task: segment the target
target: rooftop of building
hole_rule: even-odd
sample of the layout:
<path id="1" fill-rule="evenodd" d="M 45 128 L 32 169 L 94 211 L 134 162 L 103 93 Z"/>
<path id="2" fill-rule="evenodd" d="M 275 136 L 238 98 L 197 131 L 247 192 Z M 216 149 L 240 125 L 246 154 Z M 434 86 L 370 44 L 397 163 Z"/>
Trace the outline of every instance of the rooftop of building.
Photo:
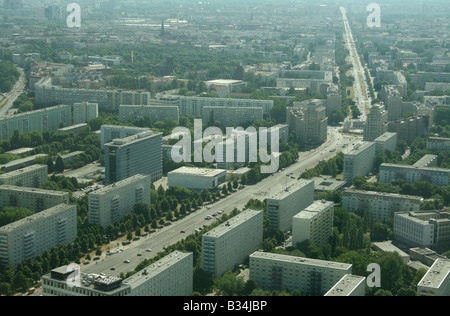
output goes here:
<path id="1" fill-rule="evenodd" d="M 415 200 L 419 202 L 423 202 L 423 197 L 418 196 L 406 195 L 395 193 L 372 191 L 357 190 L 355 189 L 349 188 L 344 190 L 344 195 L 349 194 L 356 194 L 369 196 L 374 197 L 378 197 L 380 196 L 394 198 L 398 199 L 402 199 Z"/>
<path id="2" fill-rule="evenodd" d="M 0 228 L 0 232 L 9 232 L 14 230 L 22 226 L 26 226 L 27 225 L 41 220 L 57 214 L 61 212 L 62 211 L 73 208 L 76 210 L 76 205 L 60 204 L 58 205 L 38 213 L 36 213 L 30 216 L 1 227 Z"/>
<path id="3" fill-rule="evenodd" d="M 396 133 L 387 132 L 383 134 L 374 140 L 374 142 L 383 142 L 397 136 L 397 133 Z"/>
<path id="4" fill-rule="evenodd" d="M 276 193 L 270 196 L 268 199 L 273 200 L 281 200 L 285 198 L 294 192 L 310 184 L 310 183 L 314 183 L 314 180 L 300 179 L 299 180 L 288 186 Z"/>
<path id="5" fill-rule="evenodd" d="M 134 182 L 146 179 L 150 182 L 151 177 L 152 176 L 148 175 L 137 174 L 128 178 L 103 187 L 92 193 L 90 193 L 90 196 L 100 195 L 109 193 L 131 184 L 135 183 Z"/>
<path id="6" fill-rule="evenodd" d="M 428 154 L 424 156 L 411 166 L 421 168 L 428 167 L 434 162 L 438 159 L 438 156 L 437 155 Z"/>
<path id="7" fill-rule="evenodd" d="M 398 164 L 388 163 L 382 163 L 380 166 L 380 168 L 387 167 L 403 169 L 415 169 L 433 171 L 437 172 L 450 173 L 450 169 L 439 168 L 435 167 L 422 167 L 407 165 Z"/>
<path id="8" fill-rule="evenodd" d="M 347 182 L 329 177 L 323 176 L 319 176 L 321 177 L 315 177 L 313 178 L 314 182 L 315 191 L 334 191 L 338 190 L 342 188 L 346 185 Z"/>
<path id="9" fill-rule="evenodd" d="M 250 258 L 257 258 L 285 262 L 312 266 L 330 268 L 348 271 L 353 265 L 346 263 L 335 262 L 329 261 L 300 257 L 286 255 L 263 252 L 257 251 L 250 255 Z"/>
<path id="10" fill-rule="evenodd" d="M 168 173 L 168 175 L 178 174 L 179 175 L 201 176 L 204 177 L 213 177 L 218 176 L 224 173 L 226 173 L 226 170 L 220 169 L 199 168 L 195 167 L 182 167 Z"/>
<path id="11" fill-rule="evenodd" d="M 204 237 L 216 238 L 220 237 L 228 232 L 234 228 L 240 225 L 245 222 L 249 219 L 260 214 L 262 215 L 262 211 L 258 210 L 246 210 L 231 218 L 226 222 L 205 233 L 203 236 Z"/>
<path id="12" fill-rule="evenodd" d="M 309 219 L 317 215 L 321 212 L 328 209 L 334 207 L 334 203 L 330 201 L 321 200 L 319 201 L 315 201 L 310 205 L 306 208 L 298 213 L 292 218 L 296 219 Z"/>
<path id="13" fill-rule="evenodd" d="M 26 147 L 22 147 L 24 148 L 20 148 L 6 152 L 6 154 L 19 155 L 24 154 L 30 152 L 34 150 L 34 148 Z"/>
<path id="14" fill-rule="evenodd" d="M 355 275 L 347 274 L 346 274 L 324 295 L 327 296 L 347 296 L 351 295 L 354 290 L 362 283 L 365 282 L 365 277 Z"/>
<path id="15" fill-rule="evenodd" d="M 444 280 L 448 277 L 450 270 L 450 259 L 441 259 L 437 259 L 418 284 L 419 287 L 440 288 Z"/>
<path id="16" fill-rule="evenodd" d="M 69 196 L 68 192 L 61 191 L 47 190 L 38 188 L 34 188 L 22 187 L 10 185 L 0 185 L 0 191 L 3 190 L 12 191 L 16 191 L 28 193 L 32 193 L 45 195 L 58 196 Z"/>
<path id="17" fill-rule="evenodd" d="M 35 160 L 37 158 L 47 157 L 49 155 L 45 154 L 37 154 L 31 156 L 11 161 L 8 163 L 0 166 L 0 169 L 6 168 L 7 169 L 14 166 L 31 161 Z"/>
<path id="18" fill-rule="evenodd" d="M 80 128 L 88 126 L 88 124 L 86 123 L 78 123 L 80 124 L 76 124 L 61 128 L 58 129 L 59 132 L 64 132 L 69 131 Z"/>
<path id="19" fill-rule="evenodd" d="M 190 256 L 192 256 L 192 252 L 180 251 L 175 251 L 155 262 L 128 278 L 123 281 L 123 283 L 128 285 L 132 288 L 135 288 L 144 283 L 149 279 L 157 275 L 163 271 L 173 266 L 179 262 L 179 261 L 184 259 Z"/>
<path id="20" fill-rule="evenodd" d="M 42 165 L 37 164 L 33 165 L 20 169 L 5 173 L 1 175 L 0 174 L 0 179 L 6 179 L 17 176 L 24 173 L 40 169 L 49 168 L 45 165 Z"/>
<path id="21" fill-rule="evenodd" d="M 375 144 L 374 142 L 365 141 L 361 144 L 357 144 L 349 153 L 345 154 L 345 156 L 355 156 L 366 150 Z"/>
<path id="22" fill-rule="evenodd" d="M 153 137 L 162 136 L 162 133 L 156 133 L 150 130 L 146 130 L 148 131 L 141 132 L 137 134 L 128 137 L 116 139 L 113 139 L 113 141 L 106 144 L 105 145 L 105 146 L 116 147 L 120 148 L 120 147 L 139 142 L 143 140 L 146 140 Z"/>

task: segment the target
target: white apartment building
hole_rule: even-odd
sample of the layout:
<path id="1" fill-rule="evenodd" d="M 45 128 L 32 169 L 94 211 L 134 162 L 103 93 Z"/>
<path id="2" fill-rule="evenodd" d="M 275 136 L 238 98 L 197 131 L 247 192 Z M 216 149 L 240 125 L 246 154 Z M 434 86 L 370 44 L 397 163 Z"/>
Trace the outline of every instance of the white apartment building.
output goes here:
<path id="1" fill-rule="evenodd" d="M 322 247 L 323 245 L 327 244 L 329 239 L 332 235 L 333 231 L 334 203 L 333 202 L 321 200 L 322 201 L 316 201 L 312 204 L 294 216 L 292 220 L 292 244 L 294 247 L 299 243 L 308 240 L 318 247 Z"/>
<path id="2" fill-rule="evenodd" d="M 432 150 L 440 150 L 449 151 L 450 149 L 450 138 L 430 137 L 427 140 L 427 149 Z"/>
<path id="3" fill-rule="evenodd" d="M 242 126 L 246 124 L 249 125 L 256 121 L 263 119 L 263 112 L 262 108 L 258 107 L 220 107 L 204 106 L 202 112 L 202 120 L 204 124 L 208 124 L 209 122 L 220 121 L 224 128 L 236 126 Z"/>
<path id="4" fill-rule="evenodd" d="M 97 118 L 99 113 L 98 108 L 98 104 L 96 103 L 92 103 L 84 102 L 82 103 L 74 103 L 73 106 L 73 123 L 76 124 L 87 123 L 93 119 Z"/>
<path id="5" fill-rule="evenodd" d="M 387 221 L 393 218 L 394 212 L 415 211 L 419 211 L 424 201 L 423 197 L 380 192 L 347 189 L 343 193 L 343 200 L 342 204 L 345 209 L 350 212 L 354 212 L 358 210 L 372 213 L 375 221 Z"/>
<path id="6" fill-rule="evenodd" d="M 223 275 L 227 269 L 232 270 L 239 264 L 245 261 L 247 257 L 261 246 L 263 239 L 263 212 L 254 210 L 246 210 L 235 216 L 226 222 L 206 233 L 202 237 L 202 268 L 218 277 Z"/>
<path id="7" fill-rule="evenodd" d="M 433 211 L 419 211 L 415 212 L 396 213 L 394 216 L 394 240 L 404 243 L 413 247 L 424 247 L 443 246 L 448 247 L 450 244 L 450 216 L 447 212 Z"/>
<path id="8" fill-rule="evenodd" d="M 356 145 L 354 149 L 350 152 L 344 155 L 344 179 L 348 184 L 352 184 L 355 177 L 359 176 L 364 177 L 373 171 L 374 166 L 374 162 L 376 151 L 376 144 L 373 142 L 364 142 L 360 145 Z"/>
<path id="9" fill-rule="evenodd" d="M 385 155 L 385 150 L 395 151 L 397 147 L 397 133 L 393 133 L 387 132 L 375 139 L 374 141 L 376 145 L 376 154 L 379 155 Z"/>
<path id="10" fill-rule="evenodd" d="M 48 165 L 33 165 L 28 167 L 27 167 L 13 171 L 0 175 L 0 184 L 6 185 L 10 185 L 22 187 L 32 187 L 37 188 L 41 186 L 44 182 L 48 180 Z"/>
<path id="11" fill-rule="evenodd" d="M 427 181 L 435 185 L 442 186 L 448 186 L 450 183 L 449 181 L 450 177 L 450 169 L 439 168 L 431 167 L 424 167 L 395 164 L 384 163 L 380 165 L 379 178 L 379 182 L 384 183 L 389 183 L 395 180 L 399 179 L 403 179 L 410 183 L 413 183 L 417 181 Z"/>
<path id="12" fill-rule="evenodd" d="M 124 284 L 131 286 L 130 296 L 191 296 L 193 292 L 193 252 L 175 251 L 166 256 L 135 274 L 124 281 Z"/>
<path id="13" fill-rule="evenodd" d="M 49 274 L 42 276 L 42 288 L 43 296 L 76 296 L 80 297 L 93 296 L 109 297 L 118 296 L 147 296 L 151 297 L 164 296 L 191 296 L 193 291 L 193 252 L 175 251 L 124 280 L 117 277 L 107 276 L 103 274 L 90 274 L 82 273 L 80 268 L 78 271 L 75 266 L 70 265 L 61 267 L 54 269 Z"/>
<path id="14" fill-rule="evenodd" d="M 46 190 L 34 188 L 30 188 L 5 185 L 0 185 L 0 209 L 7 207 L 22 207 L 27 209 L 36 213 L 61 204 L 69 204 L 69 193 L 67 192 Z"/>
<path id="15" fill-rule="evenodd" d="M 438 258 L 427 272 L 422 279 L 417 285 L 417 296 L 450 296 L 450 260 Z"/>
<path id="16" fill-rule="evenodd" d="M 135 203 L 143 202 L 150 206 L 151 200 L 150 196 L 151 184 L 151 176 L 139 174 L 126 179 L 104 187 L 96 191 L 89 194 L 89 220 L 90 224 L 106 226 L 122 219 L 126 214 L 131 212 Z"/>
<path id="17" fill-rule="evenodd" d="M 353 275 L 344 275 L 341 280 L 340 280 L 323 296 L 335 297 L 333 296 L 340 297 L 360 297 L 365 296 L 365 282 L 366 278 L 361 276 Z"/>
<path id="18" fill-rule="evenodd" d="M 126 138 L 143 132 L 152 131 L 148 128 L 143 128 L 130 126 L 108 125 L 102 125 L 100 129 L 101 149 L 104 150 L 106 144 L 113 141 L 115 139 Z"/>
<path id="19" fill-rule="evenodd" d="M 265 290 L 288 290 L 286 291 L 300 290 L 303 296 L 310 295 L 319 296 L 323 295 L 333 288 L 337 282 L 341 280 L 346 275 L 352 274 L 352 265 L 350 264 L 319 260 L 271 253 L 259 252 L 258 251 L 250 255 L 250 279 L 255 280 L 259 287 Z"/>
<path id="20" fill-rule="evenodd" d="M 268 217 L 270 220 L 270 228 L 276 230 L 287 231 L 292 228 L 292 217 L 307 207 L 314 202 L 314 180 L 310 180 L 300 179 L 300 180 L 266 199 L 266 205 Z"/>
<path id="21" fill-rule="evenodd" d="M 227 181 L 227 174 L 226 170 L 218 169 L 197 168 L 193 167 L 182 167 L 173 171 L 172 171 L 167 174 L 168 182 L 168 187 L 182 187 L 190 189 L 198 190 L 207 189 L 211 190 L 216 188 Z"/>
<path id="22" fill-rule="evenodd" d="M 180 115 L 178 106 L 164 105 L 119 105 L 119 119 L 127 121 L 137 121 L 146 117 L 148 117 L 152 122 L 161 121 L 165 121 L 166 119 L 170 119 L 179 122 L 179 117 Z"/>
<path id="23" fill-rule="evenodd" d="M 61 204 L 10 224 L 0 228 L 0 264 L 10 264 L 14 266 L 20 262 L 27 259 L 32 258 L 43 253 L 44 251 L 63 244 L 69 244 L 75 240 L 77 236 L 77 209 L 76 205 Z"/>

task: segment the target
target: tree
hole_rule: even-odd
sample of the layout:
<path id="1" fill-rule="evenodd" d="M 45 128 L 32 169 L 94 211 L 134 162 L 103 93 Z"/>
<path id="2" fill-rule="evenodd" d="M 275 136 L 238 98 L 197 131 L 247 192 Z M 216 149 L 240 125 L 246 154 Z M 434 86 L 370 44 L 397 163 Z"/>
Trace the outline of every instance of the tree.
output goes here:
<path id="1" fill-rule="evenodd" d="M 55 167 L 54 170 L 59 173 L 60 173 L 64 172 L 65 168 L 65 165 L 63 159 L 59 156 L 58 156 L 55 163 Z"/>

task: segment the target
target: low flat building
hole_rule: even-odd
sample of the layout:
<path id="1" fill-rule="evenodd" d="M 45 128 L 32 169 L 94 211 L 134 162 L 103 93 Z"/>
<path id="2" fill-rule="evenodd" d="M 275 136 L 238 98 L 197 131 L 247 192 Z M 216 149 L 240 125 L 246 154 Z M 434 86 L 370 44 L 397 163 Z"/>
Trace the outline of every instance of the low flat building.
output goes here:
<path id="1" fill-rule="evenodd" d="M 177 186 L 186 188 L 199 190 L 206 189 L 210 190 L 215 189 L 220 185 L 227 182 L 227 170 L 217 169 L 196 168 L 188 167 L 182 167 L 168 173 L 168 183 L 169 187 L 175 187 Z"/>
<path id="2" fill-rule="evenodd" d="M 450 259 L 437 259 L 421 280 L 417 285 L 417 296 L 450 296 Z"/>

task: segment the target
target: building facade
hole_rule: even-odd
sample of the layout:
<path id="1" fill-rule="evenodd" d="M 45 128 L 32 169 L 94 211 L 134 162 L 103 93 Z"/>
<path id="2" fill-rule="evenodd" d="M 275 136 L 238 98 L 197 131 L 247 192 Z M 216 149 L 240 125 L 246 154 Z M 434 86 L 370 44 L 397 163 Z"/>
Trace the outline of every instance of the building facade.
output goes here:
<path id="1" fill-rule="evenodd" d="M 450 296 L 450 259 L 437 259 L 421 280 L 417 285 L 417 296 Z"/>
<path id="2" fill-rule="evenodd" d="M 0 175 L 0 185 L 10 185 L 22 187 L 39 188 L 44 182 L 48 180 L 48 165 L 32 165 L 27 167 L 13 171 Z"/>
<path id="3" fill-rule="evenodd" d="M 218 169 L 192 168 L 194 167 L 182 167 L 173 171 L 172 171 L 167 174 L 168 182 L 168 187 L 182 187 L 190 189 L 199 190 L 206 189 L 211 190 L 215 189 L 220 185 L 227 182 L 227 174 L 226 170 Z"/>
<path id="4" fill-rule="evenodd" d="M 374 162 L 376 151 L 376 144 L 373 142 L 363 142 L 363 144 L 355 146 L 355 148 L 350 152 L 344 155 L 344 179 L 348 184 L 352 184 L 355 177 L 359 176 L 364 177 L 373 171 L 374 167 Z"/>
<path id="5" fill-rule="evenodd" d="M 99 104 L 95 103 L 81 102 L 83 103 L 74 103 L 73 106 L 73 124 L 76 124 L 87 123 L 93 119 L 97 118 L 99 113 L 98 110 L 98 105 Z"/>
<path id="6" fill-rule="evenodd" d="M 157 121 L 165 121 L 166 119 L 173 120 L 179 122 L 180 115 L 179 113 L 179 109 L 177 106 L 161 105 L 119 105 L 119 117 L 121 120 L 134 122 L 144 118 L 149 118 L 153 123 Z"/>

